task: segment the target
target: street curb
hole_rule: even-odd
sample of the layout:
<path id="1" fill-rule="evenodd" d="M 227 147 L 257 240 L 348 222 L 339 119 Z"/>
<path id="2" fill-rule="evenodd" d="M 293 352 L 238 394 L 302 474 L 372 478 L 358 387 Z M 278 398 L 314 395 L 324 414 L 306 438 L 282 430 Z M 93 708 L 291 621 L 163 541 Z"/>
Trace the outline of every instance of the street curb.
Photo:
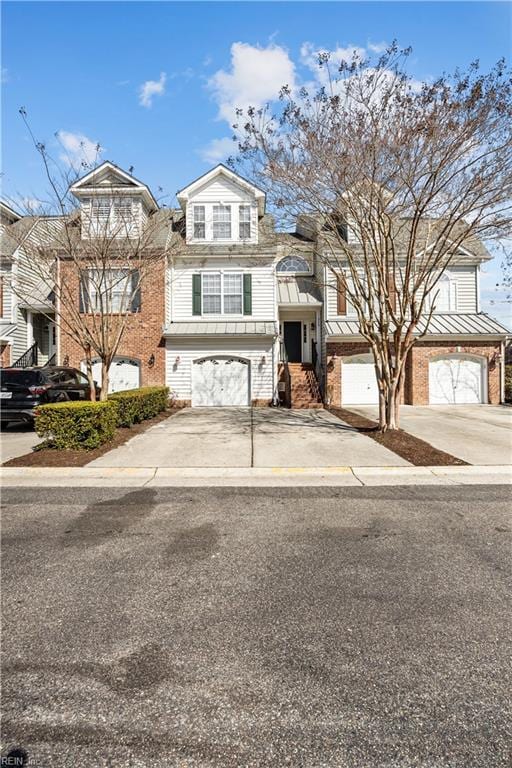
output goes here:
<path id="1" fill-rule="evenodd" d="M 512 466 L 506 465 L 433 466 L 429 467 L 413 466 L 407 467 L 401 466 L 353 467 L 349 466 L 327 467 L 212 468 L 130 467 L 45 467 L 0 468 L 0 484 L 4 487 L 57 487 L 62 485 L 71 486 L 109 487 L 222 486 L 267 486 L 350 485 L 354 486 L 395 485 L 422 485 L 507 484 L 512 483 Z"/>

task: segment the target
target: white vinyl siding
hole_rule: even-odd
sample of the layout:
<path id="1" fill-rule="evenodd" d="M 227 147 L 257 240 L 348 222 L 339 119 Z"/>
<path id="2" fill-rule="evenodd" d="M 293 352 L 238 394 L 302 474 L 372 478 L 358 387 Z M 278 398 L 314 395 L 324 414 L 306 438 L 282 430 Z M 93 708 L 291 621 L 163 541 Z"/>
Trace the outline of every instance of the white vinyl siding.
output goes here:
<path id="1" fill-rule="evenodd" d="M 252 193 L 232 181 L 222 177 L 217 177 L 210 182 L 201 187 L 194 192 L 187 204 L 186 217 L 187 243 L 208 242 L 222 244 L 228 242 L 242 242 L 248 244 L 256 244 L 258 240 L 258 211 L 256 199 Z M 223 205 L 231 208 L 231 230 L 229 238 L 214 238 L 214 207 Z M 205 212 L 205 237 L 196 237 L 194 233 L 194 210 L 196 206 L 204 206 Z M 240 236 L 246 227 L 241 228 L 241 222 L 245 224 L 249 218 L 250 230 L 250 237 Z M 249 217 L 245 209 L 249 208 Z"/>
<path id="2" fill-rule="evenodd" d="M 166 339 L 166 385 L 170 387 L 172 394 L 179 400 L 192 400 L 192 371 L 193 361 L 205 357 L 220 355 L 230 355 L 248 360 L 250 364 L 249 377 L 249 383 L 251 399 L 272 399 L 273 371 L 272 339 L 224 338 L 215 337 L 210 339 L 205 338 L 191 339 Z"/>
<path id="3" fill-rule="evenodd" d="M 437 312 L 448 312 L 471 313 L 478 311 L 477 298 L 477 267 L 473 265 L 452 265 L 448 270 L 451 283 L 450 294 L 450 309 L 443 309 L 437 308 Z M 325 300 L 326 320 L 337 318 L 337 294 L 334 277 L 326 268 L 325 288 L 324 292 Z M 347 316 L 350 317 L 350 303 L 347 296 Z"/>
<path id="4" fill-rule="evenodd" d="M 277 316 L 275 277 L 272 258 L 258 258 L 256 264 L 254 259 L 239 257 L 227 258 L 197 259 L 177 260 L 171 270 L 169 268 L 170 298 L 168 305 L 167 322 L 174 321 L 198 321 L 198 317 L 192 315 L 192 275 L 199 273 L 204 277 L 210 268 L 211 273 L 225 272 L 224 274 L 250 273 L 252 277 L 252 305 L 251 320 L 275 320 Z M 202 294 L 204 289 L 202 279 Z"/>
<path id="5" fill-rule="evenodd" d="M 0 272 L 2 295 L 1 307 L 2 309 L 1 318 L 4 320 L 12 321 L 12 300 L 11 277 L 11 271 L 6 269 Z"/>

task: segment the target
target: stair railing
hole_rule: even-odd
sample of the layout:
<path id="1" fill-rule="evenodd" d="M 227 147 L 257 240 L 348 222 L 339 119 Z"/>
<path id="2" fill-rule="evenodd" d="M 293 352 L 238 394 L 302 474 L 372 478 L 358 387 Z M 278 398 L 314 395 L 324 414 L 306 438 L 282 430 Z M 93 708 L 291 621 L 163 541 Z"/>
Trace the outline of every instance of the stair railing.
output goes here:
<path id="1" fill-rule="evenodd" d="M 37 366 L 38 362 L 38 345 L 35 341 L 32 346 L 21 356 L 13 363 L 12 363 L 11 367 L 20 368 L 25 368 L 30 367 Z"/>

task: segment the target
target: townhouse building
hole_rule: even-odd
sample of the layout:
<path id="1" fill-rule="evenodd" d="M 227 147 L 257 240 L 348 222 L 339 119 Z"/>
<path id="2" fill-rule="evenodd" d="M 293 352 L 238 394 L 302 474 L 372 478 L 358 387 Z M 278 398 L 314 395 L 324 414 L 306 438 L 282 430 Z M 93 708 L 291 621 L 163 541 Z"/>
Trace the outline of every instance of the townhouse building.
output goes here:
<path id="1" fill-rule="evenodd" d="M 296 408 L 378 403 L 375 371 L 368 343 L 359 333 L 356 315 L 324 260 L 322 227 L 310 217 L 299 217 L 295 233 L 276 232 L 273 217 L 266 211 L 264 191 L 221 164 L 183 188 L 177 195 L 179 209 L 160 208 L 148 186 L 108 161 L 72 185 L 81 223 L 76 232 L 87 248 L 92 210 L 99 214 L 108 198 L 130 219 L 134 235 L 151 225 L 155 246 L 168 253 L 144 280 L 111 371 L 110 388 L 116 390 L 154 384 L 168 384 L 178 404 L 196 406 L 262 406 L 283 402 Z M 503 398 L 504 346 L 509 330 L 480 309 L 480 266 L 491 258 L 482 242 L 475 240 L 458 249 L 441 281 L 432 322 L 426 335 L 419 339 L 408 358 L 403 402 L 413 404 L 500 403 Z M 2 206 L 2 365 L 44 364 L 50 360 L 84 369 L 83 351 L 52 319 L 51 296 L 39 296 L 41 314 L 35 301 L 24 303 L 9 286 L 29 269 L 16 231 L 22 226 L 28 237 L 37 237 L 37 217 L 21 217 L 7 206 Z M 80 276 L 68 274 L 65 279 L 76 280 L 77 303 L 81 301 Z M 73 269 L 62 255 L 61 270 Z M 101 368 L 95 360 L 95 377 L 100 381 Z M 80 312 L 92 312 L 91 307 L 80 305 Z"/>

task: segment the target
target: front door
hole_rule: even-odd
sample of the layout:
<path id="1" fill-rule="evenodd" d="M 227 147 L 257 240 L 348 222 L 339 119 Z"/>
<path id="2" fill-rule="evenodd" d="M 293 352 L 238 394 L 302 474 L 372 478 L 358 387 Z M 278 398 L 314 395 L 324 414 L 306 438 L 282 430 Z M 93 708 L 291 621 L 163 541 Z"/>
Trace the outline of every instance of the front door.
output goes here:
<path id="1" fill-rule="evenodd" d="M 300 322 L 284 322 L 284 343 L 287 356 L 289 363 L 298 363 L 302 362 L 302 323 Z"/>

